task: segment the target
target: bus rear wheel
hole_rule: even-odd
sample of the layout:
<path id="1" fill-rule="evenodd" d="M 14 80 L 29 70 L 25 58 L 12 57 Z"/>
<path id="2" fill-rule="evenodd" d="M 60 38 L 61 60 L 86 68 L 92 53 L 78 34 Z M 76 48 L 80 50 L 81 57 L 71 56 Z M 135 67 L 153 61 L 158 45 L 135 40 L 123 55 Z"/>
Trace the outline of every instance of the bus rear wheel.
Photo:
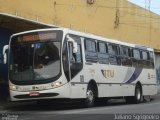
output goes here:
<path id="1" fill-rule="evenodd" d="M 95 95 L 95 91 L 93 87 L 92 86 L 88 86 L 86 94 L 85 105 L 87 107 L 93 107 L 95 104 L 95 97 L 96 99 Z"/>
<path id="2" fill-rule="evenodd" d="M 126 102 L 129 103 L 137 103 L 135 104 L 140 103 L 144 100 L 143 99 L 142 88 L 141 87 L 138 83 L 135 88 L 135 95 L 133 96 L 129 96 L 125 97 Z"/>
<path id="3" fill-rule="evenodd" d="M 143 100 L 142 89 L 140 85 L 138 84 L 137 83 L 135 90 L 134 102 L 137 103 L 141 103 Z"/>

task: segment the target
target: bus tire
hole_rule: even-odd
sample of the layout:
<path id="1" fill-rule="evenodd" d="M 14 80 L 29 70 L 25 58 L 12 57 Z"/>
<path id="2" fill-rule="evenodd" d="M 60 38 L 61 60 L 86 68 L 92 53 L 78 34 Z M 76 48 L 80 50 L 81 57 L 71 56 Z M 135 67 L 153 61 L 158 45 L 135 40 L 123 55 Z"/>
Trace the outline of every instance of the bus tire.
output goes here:
<path id="1" fill-rule="evenodd" d="M 135 103 L 137 104 L 142 102 L 143 101 L 143 97 L 141 85 L 139 84 L 137 84 L 135 88 L 135 91 L 134 96 L 126 96 L 125 99 L 127 103 L 132 103 L 130 104 Z"/>
<path id="2" fill-rule="evenodd" d="M 85 102 L 85 106 L 88 107 L 93 107 L 95 105 L 95 101 L 96 97 L 94 87 L 90 85 L 89 85 L 87 89 Z"/>
<path id="3" fill-rule="evenodd" d="M 143 97 L 141 85 L 139 84 L 137 84 L 135 88 L 134 102 L 135 103 L 141 103 L 143 101 Z"/>

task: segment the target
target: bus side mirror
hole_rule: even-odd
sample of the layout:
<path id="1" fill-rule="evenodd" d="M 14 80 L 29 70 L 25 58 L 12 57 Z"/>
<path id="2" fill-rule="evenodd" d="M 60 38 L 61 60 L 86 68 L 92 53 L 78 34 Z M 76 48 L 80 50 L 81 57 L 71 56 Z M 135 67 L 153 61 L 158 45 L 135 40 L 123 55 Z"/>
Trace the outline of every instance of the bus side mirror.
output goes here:
<path id="1" fill-rule="evenodd" d="M 75 43 L 75 40 L 68 35 L 67 34 L 68 42 L 74 43 L 73 44 L 73 53 L 77 53 L 78 51 L 77 45 L 78 46 L 76 41 Z"/>
<path id="2" fill-rule="evenodd" d="M 7 55 L 6 51 L 8 50 L 9 46 L 7 45 L 6 44 L 3 48 L 3 63 L 6 64 L 7 62 Z"/>

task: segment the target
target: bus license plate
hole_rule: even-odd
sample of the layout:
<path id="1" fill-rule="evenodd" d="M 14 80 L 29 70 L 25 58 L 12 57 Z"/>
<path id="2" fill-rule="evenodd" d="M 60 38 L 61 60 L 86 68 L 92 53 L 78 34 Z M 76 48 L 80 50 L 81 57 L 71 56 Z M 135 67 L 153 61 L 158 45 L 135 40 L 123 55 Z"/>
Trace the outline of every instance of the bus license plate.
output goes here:
<path id="1" fill-rule="evenodd" d="M 39 92 L 31 92 L 30 91 L 29 96 L 39 96 Z"/>

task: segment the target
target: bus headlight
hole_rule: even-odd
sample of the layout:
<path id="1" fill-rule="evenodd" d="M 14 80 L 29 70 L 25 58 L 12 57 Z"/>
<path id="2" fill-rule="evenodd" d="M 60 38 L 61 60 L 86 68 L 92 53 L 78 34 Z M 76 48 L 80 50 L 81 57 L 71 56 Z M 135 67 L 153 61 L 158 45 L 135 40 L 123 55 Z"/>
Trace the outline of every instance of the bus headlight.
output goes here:
<path id="1" fill-rule="evenodd" d="M 61 86 L 62 84 L 62 82 L 57 82 L 56 81 L 55 86 Z"/>
<path id="2" fill-rule="evenodd" d="M 9 86 L 10 90 L 17 90 L 18 88 L 19 87 L 15 85 L 10 83 Z"/>
<path id="3" fill-rule="evenodd" d="M 62 85 L 62 82 L 55 82 L 50 85 L 53 87 L 58 87 Z"/>

